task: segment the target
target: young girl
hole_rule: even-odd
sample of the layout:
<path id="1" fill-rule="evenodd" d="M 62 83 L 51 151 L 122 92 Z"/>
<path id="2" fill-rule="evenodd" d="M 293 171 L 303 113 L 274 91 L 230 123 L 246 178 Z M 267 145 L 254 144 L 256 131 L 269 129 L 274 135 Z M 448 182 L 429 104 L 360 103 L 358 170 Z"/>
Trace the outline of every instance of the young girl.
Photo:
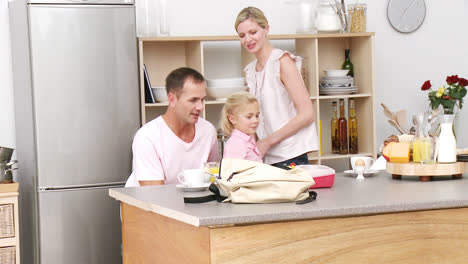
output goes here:
<path id="1" fill-rule="evenodd" d="M 255 55 L 256 59 L 247 65 L 244 70 L 246 74 L 246 81 L 250 92 L 257 97 L 262 116 L 257 132 L 258 140 L 258 148 L 267 164 L 286 166 L 293 162 L 297 164 L 308 164 L 307 153 L 318 149 L 318 138 L 315 124 L 314 107 L 300 73 L 302 59 L 286 51 L 274 48 L 269 42 L 268 35 L 270 27 L 264 13 L 256 7 L 247 7 L 240 12 L 235 23 L 235 28 L 238 34 L 241 45 L 245 48 L 248 53 Z"/>
<path id="2" fill-rule="evenodd" d="M 223 109 L 223 114 L 221 122 L 221 126 L 226 136 L 230 136 L 225 145 L 223 158 L 236 158 L 262 162 L 262 158 L 256 143 L 256 132 L 259 122 L 259 107 L 256 97 L 247 92 L 237 92 L 228 97 Z"/>

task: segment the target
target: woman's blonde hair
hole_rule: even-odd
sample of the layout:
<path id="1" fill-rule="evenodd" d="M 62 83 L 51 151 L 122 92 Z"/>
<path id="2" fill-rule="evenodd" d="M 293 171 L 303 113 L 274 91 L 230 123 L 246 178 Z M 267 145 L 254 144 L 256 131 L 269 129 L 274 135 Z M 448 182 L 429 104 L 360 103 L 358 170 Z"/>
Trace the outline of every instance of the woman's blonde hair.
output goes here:
<path id="1" fill-rule="evenodd" d="M 228 115 L 233 115 L 241 108 L 251 103 L 258 103 L 258 102 L 255 96 L 245 91 L 240 91 L 242 92 L 237 92 L 228 97 L 225 104 L 223 108 L 221 122 L 221 127 L 225 135 L 227 136 L 231 135 L 232 130 L 234 129 L 234 125 L 228 120 Z"/>
<path id="2" fill-rule="evenodd" d="M 249 19 L 253 19 L 260 27 L 265 28 L 267 27 L 268 23 L 268 21 L 263 12 L 259 9 L 255 7 L 247 7 L 243 9 L 242 9 L 238 15 L 235 22 L 235 27 L 236 33 L 239 24 Z"/>

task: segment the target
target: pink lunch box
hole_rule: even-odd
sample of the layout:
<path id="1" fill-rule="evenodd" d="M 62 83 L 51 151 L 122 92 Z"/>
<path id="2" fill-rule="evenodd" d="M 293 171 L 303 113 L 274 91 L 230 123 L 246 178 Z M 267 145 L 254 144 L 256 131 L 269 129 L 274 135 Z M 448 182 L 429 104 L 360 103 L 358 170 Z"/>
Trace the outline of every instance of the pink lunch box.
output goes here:
<path id="1" fill-rule="evenodd" d="M 311 186 L 310 189 L 321 188 L 328 188 L 332 187 L 334 183 L 335 171 L 335 170 L 329 167 L 322 165 L 297 165 L 296 168 L 300 168 L 305 170 L 307 171 L 312 175 L 315 182 L 315 185 Z"/>

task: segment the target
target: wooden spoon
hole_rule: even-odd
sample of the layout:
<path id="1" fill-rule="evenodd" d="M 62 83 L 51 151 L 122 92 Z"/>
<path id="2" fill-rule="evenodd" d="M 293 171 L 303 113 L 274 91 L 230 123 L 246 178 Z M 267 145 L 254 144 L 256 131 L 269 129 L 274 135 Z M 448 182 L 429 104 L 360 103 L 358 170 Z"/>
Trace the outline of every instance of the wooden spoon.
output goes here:
<path id="1" fill-rule="evenodd" d="M 384 115 L 389 119 L 393 120 L 394 118 L 394 113 L 391 111 L 390 110 L 384 103 L 381 103 L 382 108 L 383 106 L 384 111 Z"/>
<path id="2" fill-rule="evenodd" d="M 399 126 L 402 128 L 406 126 L 406 110 L 401 110 L 397 112 L 396 113 L 396 120 Z"/>
<path id="3" fill-rule="evenodd" d="M 388 124 L 389 123 L 398 130 L 401 134 L 405 134 L 404 130 L 400 127 L 396 121 L 392 120 L 388 120 Z"/>

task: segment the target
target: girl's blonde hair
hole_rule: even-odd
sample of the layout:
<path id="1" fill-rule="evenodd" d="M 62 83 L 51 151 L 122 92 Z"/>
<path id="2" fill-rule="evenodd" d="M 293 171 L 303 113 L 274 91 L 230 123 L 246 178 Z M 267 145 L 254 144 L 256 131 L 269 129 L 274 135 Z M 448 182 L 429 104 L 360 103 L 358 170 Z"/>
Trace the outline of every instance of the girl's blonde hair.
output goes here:
<path id="1" fill-rule="evenodd" d="M 234 128 L 233 124 L 228 120 L 228 115 L 234 115 L 241 108 L 251 103 L 258 103 L 258 102 L 255 96 L 245 91 L 240 91 L 242 92 L 237 92 L 228 97 L 225 104 L 223 108 L 221 122 L 221 127 L 225 135 L 229 136 Z"/>
<path id="2" fill-rule="evenodd" d="M 263 12 L 259 9 L 255 7 L 247 7 L 243 9 L 242 9 L 238 15 L 235 22 L 235 27 L 236 33 L 239 24 L 249 19 L 253 19 L 260 27 L 265 28 L 267 27 L 268 23 L 268 21 Z"/>

